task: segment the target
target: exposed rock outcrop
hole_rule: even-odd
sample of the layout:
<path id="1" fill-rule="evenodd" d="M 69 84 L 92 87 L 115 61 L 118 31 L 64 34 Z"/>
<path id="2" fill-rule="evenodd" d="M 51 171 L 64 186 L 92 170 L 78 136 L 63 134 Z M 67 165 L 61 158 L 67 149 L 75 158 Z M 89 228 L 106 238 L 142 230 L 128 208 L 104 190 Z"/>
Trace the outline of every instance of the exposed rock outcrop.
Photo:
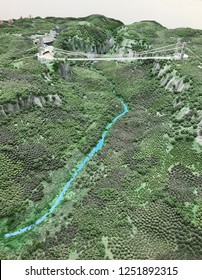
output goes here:
<path id="1" fill-rule="evenodd" d="M 156 62 L 153 67 L 152 72 L 158 76 L 160 78 L 161 76 L 160 84 L 161 82 L 161 86 L 164 86 L 166 90 L 171 91 L 182 92 L 190 88 L 190 83 L 185 81 L 185 77 L 180 77 L 179 73 L 175 70 L 175 69 L 171 71 L 171 66 L 166 64 L 167 65 L 162 66 L 157 62 Z"/>
<path id="2" fill-rule="evenodd" d="M 52 95 L 48 95 L 46 100 L 44 96 L 38 96 L 30 95 L 28 98 L 24 99 L 20 98 L 22 97 L 18 97 L 14 102 L 10 103 L 6 103 L 0 106 L 0 115 L 5 116 L 12 114 L 18 113 L 24 109 L 30 108 L 34 106 L 38 106 L 38 107 L 42 108 L 48 103 L 52 103 L 58 106 L 60 106 L 62 102 L 62 101 L 59 95 L 58 94 L 54 94 Z"/>
<path id="3" fill-rule="evenodd" d="M 58 72 L 62 78 L 63 78 L 67 81 L 70 81 L 72 77 L 72 73 L 70 65 L 66 63 L 60 63 L 58 67 Z"/>
<path id="4" fill-rule="evenodd" d="M 202 127 L 202 113 L 201 111 L 200 121 L 197 128 L 197 133 L 196 142 L 202 146 L 202 133 L 201 135 Z"/>

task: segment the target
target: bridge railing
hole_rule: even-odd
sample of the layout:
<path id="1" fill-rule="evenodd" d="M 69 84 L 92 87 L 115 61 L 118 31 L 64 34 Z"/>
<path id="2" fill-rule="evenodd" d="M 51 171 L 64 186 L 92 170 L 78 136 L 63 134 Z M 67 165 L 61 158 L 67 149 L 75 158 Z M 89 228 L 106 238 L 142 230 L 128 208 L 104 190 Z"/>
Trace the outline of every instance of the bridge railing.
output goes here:
<path id="1" fill-rule="evenodd" d="M 76 60 L 78 60 L 80 55 L 81 59 L 85 58 L 91 60 L 100 58 L 104 60 L 105 59 L 110 59 L 119 60 L 122 58 L 126 58 L 131 59 L 129 58 L 150 59 L 165 59 L 183 59 L 184 54 L 185 50 L 185 44 L 178 41 L 177 44 L 171 44 L 164 46 L 159 47 L 138 52 L 134 51 L 135 52 L 132 51 L 127 54 L 122 53 L 114 54 L 106 54 L 86 53 L 78 51 L 69 51 L 57 48 L 54 48 L 54 52 L 74 56 Z M 74 59 L 73 57 L 69 57 L 65 58 L 71 60 L 69 59 Z"/>

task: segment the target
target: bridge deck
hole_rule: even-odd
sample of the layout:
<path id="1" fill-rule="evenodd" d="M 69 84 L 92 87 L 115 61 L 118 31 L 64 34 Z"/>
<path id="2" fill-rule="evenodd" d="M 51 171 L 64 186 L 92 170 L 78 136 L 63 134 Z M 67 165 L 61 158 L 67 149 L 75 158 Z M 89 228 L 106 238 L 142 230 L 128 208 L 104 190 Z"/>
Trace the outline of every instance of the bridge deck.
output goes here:
<path id="1" fill-rule="evenodd" d="M 111 57 L 113 58 L 107 57 L 101 57 L 77 58 L 68 58 L 64 59 L 62 58 L 58 58 L 55 60 L 70 61 L 128 61 L 145 60 L 173 60 L 173 59 L 177 60 L 179 59 L 180 61 L 180 58 L 175 58 L 172 56 L 152 56 L 150 57 L 145 56 L 141 57 Z"/>

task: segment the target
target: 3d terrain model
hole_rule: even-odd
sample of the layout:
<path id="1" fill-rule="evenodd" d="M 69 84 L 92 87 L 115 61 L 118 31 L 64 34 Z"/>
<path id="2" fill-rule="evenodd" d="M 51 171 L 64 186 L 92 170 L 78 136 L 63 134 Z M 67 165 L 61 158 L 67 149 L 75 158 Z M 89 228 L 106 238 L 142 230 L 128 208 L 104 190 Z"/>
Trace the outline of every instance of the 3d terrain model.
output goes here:
<path id="1" fill-rule="evenodd" d="M 0 22 L 0 255 L 2 259 L 202 259 L 202 30 L 187 28 L 168 29 L 155 21 L 143 21 L 125 25 L 119 21 L 99 15 L 92 15 L 84 18 L 64 18 L 48 17 L 44 19 L 39 17 Z"/>

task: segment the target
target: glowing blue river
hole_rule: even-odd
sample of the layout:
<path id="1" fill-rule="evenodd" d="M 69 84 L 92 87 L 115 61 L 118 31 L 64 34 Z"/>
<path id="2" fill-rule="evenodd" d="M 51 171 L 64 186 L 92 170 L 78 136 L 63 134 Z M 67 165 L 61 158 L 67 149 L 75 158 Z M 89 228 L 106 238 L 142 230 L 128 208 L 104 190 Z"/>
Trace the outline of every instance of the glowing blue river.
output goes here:
<path id="1" fill-rule="evenodd" d="M 53 205 L 47 213 L 45 214 L 34 223 L 29 226 L 28 226 L 17 231 L 5 234 L 4 237 L 10 237 L 14 236 L 19 235 L 32 229 L 37 225 L 43 222 L 47 217 L 49 215 L 52 213 L 61 201 L 63 198 L 67 190 L 74 179 L 87 163 L 94 155 L 95 153 L 101 149 L 104 143 L 104 141 L 108 131 L 117 120 L 123 116 L 128 112 L 128 109 L 125 103 L 120 99 L 119 99 L 122 105 L 124 110 L 121 114 L 114 118 L 112 122 L 107 125 L 105 130 L 102 135 L 102 137 L 99 141 L 98 143 L 86 157 L 81 163 L 76 170 L 70 179 L 66 184 Z"/>

